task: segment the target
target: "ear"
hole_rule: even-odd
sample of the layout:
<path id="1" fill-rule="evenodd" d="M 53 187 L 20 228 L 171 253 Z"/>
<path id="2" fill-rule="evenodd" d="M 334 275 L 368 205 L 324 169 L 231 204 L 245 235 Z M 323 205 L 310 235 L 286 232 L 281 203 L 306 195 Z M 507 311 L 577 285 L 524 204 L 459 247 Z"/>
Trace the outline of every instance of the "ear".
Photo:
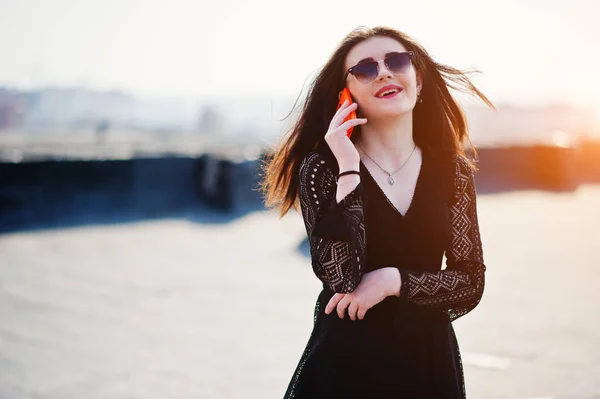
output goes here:
<path id="1" fill-rule="evenodd" d="M 423 78 L 422 73 L 420 70 L 416 70 L 416 80 L 417 86 L 416 84 L 417 92 L 419 93 L 421 92 L 423 83 Z"/>

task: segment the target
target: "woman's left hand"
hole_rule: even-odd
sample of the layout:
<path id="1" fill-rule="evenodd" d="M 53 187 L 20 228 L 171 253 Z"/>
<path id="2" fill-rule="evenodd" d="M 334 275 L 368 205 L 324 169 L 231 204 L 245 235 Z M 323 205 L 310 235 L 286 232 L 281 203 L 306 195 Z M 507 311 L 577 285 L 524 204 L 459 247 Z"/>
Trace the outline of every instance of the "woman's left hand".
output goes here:
<path id="1" fill-rule="evenodd" d="M 350 320 L 363 319 L 367 310 L 384 300 L 387 296 L 394 295 L 399 296 L 400 287 L 402 283 L 399 270 L 394 267 L 385 267 L 364 274 L 359 284 L 353 292 L 349 293 L 337 293 L 332 296 L 325 309 L 325 313 L 328 314 L 336 307 L 339 318 L 343 318 L 347 307 Z"/>

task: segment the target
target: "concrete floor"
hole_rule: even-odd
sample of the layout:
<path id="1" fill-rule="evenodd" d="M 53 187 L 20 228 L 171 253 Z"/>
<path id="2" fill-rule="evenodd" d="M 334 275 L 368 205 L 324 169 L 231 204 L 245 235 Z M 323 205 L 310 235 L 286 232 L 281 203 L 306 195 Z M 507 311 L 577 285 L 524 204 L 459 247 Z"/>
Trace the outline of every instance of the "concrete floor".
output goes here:
<path id="1" fill-rule="evenodd" d="M 29 232 L 0 235 L 0 398 L 281 398 L 310 333 L 313 307 L 321 285 L 312 273 L 309 260 L 299 248 L 306 234 L 300 216 L 292 213 L 280 220 L 273 212 L 254 212 L 226 223 L 200 223 L 179 219 Z M 473 312 L 454 323 L 463 355 L 468 398 L 600 398 L 600 291 L 597 287 L 600 271 L 596 251 L 600 245 L 600 186 L 582 186 L 574 193 L 523 192 L 479 196 L 479 215 L 487 269 L 485 298 Z"/>

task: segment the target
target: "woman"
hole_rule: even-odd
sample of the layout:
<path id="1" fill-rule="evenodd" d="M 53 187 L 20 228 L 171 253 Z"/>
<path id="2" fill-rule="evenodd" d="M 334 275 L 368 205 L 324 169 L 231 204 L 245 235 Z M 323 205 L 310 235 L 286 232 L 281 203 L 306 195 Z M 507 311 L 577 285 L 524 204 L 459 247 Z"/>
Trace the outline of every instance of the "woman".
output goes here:
<path id="1" fill-rule="evenodd" d="M 278 207 L 282 216 L 292 207 L 300 206 L 309 240 L 313 271 L 324 285 L 315 307 L 313 331 L 286 393 L 287 398 L 465 398 L 465 393 L 460 355 L 451 322 L 473 309 L 480 301 L 484 288 L 484 266 L 477 217 L 473 167 L 460 147 L 468 137 L 465 116 L 449 91 L 449 87 L 471 92 L 493 107 L 487 98 L 475 88 L 463 72 L 435 62 L 420 45 L 403 33 L 386 27 L 368 28 L 359 27 L 344 39 L 314 81 L 298 120 L 267 164 L 263 189 L 268 207 Z M 336 111 L 339 92 L 348 87 L 355 104 L 346 103 Z M 360 117 L 343 122 L 354 109 Z M 442 260 L 445 253 L 447 267 L 442 270 Z M 349 139 L 346 131 L 351 127 L 355 127 Z"/>

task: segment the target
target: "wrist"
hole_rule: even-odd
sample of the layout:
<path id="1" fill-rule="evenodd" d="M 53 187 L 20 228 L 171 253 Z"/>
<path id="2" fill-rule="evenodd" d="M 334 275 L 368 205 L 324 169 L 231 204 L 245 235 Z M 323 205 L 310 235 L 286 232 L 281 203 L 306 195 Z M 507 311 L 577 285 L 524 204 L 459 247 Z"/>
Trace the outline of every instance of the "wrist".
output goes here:
<path id="1" fill-rule="evenodd" d="M 358 162 L 342 162 L 344 163 L 339 163 L 339 173 L 341 173 L 347 171 L 360 171 L 360 163 Z"/>
<path id="2" fill-rule="evenodd" d="M 338 186 L 352 183 L 356 183 L 360 182 L 360 176 L 355 174 L 352 174 L 348 175 L 340 176 L 337 181 Z"/>
<path id="3" fill-rule="evenodd" d="M 399 270 L 395 267 L 389 267 L 391 276 L 389 280 L 390 282 L 388 296 L 393 296 L 400 297 L 400 294 L 402 283 L 401 275 Z"/>

